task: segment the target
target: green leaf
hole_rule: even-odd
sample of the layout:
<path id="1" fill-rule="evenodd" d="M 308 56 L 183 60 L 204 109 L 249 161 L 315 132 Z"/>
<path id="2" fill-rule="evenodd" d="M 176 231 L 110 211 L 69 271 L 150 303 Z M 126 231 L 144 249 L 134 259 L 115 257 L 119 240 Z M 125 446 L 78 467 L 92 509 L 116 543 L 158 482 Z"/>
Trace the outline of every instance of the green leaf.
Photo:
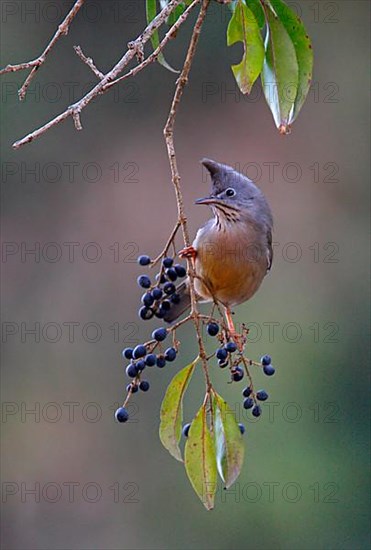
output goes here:
<path id="1" fill-rule="evenodd" d="M 215 392 L 213 402 L 214 434 L 216 453 L 217 467 L 220 476 L 225 483 L 227 489 L 235 482 L 239 475 L 243 464 L 244 454 L 244 447 L 241 433 L 233 412 L 223 398 Z"/>
<path id="2" fill-rule="evenodd" d="M 214 507 L 214 501 L 217 485 L 217 469 L 214 442 L 207 424 L 207 416 L 206 403 L 203 403 L 191 425 L 185 448 L 185 466 L 187 474 L 196 493 L 208 511 Z"/>
<path id="3" fill-rule="evenodd" d="M 290 37 L 295 49 L 299 69 L 298 84 L 298 90 L 294 106 L 294 110 L 290 119 L 291 124 L 297 117 L 299 112 L 305 101 L 309 91 L 311 83 L 313 67 L 313 53 L 311 41 L 300 18 L 296 14 L 293 10 L 288 7 L 282 0 L 269 0 L 270 4 L 281 21 Z"/>
<path id="4" fill-rule="evenodd" d="M 264 28 L 263 27 L 265 23 L 265 18 L 264 11 L 261 4 L 260 0 L 243 0 L 244 2 L 253 13 L 256 19 L 259 26 L 259 28 Z M 232 12 L 234 12 L 236 6 L 239 0 L 232 0 L 232 2 L 228 4 L 228 5 Z"/>
<path id="5" fill-rule="evenodd" d="M 181 435 L 181 430 L 183 415 L 183 397 L 187 388 L 197 362 L 198 358 L 197 359 L 177 373 L 169 384 L 161 406 L 159 435 L 163 445 L 177 460 L 182 461 L 182 457 L 179 447 L 179 443 Z"/>
<path id="6" fill-rule="evenodd" d="M 186 7 L 185 3 L 181 2 L 169 16 L 167 19 L 166 23 L 170 26 L 171 26 L 176 23 L 176 22 L 179 18 L 184 12 Z"/>
<path id="7" fill-rule="evenodd" d="M 262 70 L 264 58 L 264 47 L 258 24 L 251 10 L 245 4 L 242 0 L 238 0 L 228 26 L 227 31 L 227 45 L 230 46 L 238 42 L 243 42 L 244 48 L 244 54 L 241 63 L 232 66 L 232 70 L 238 85 L 242 93 L 246 94 L 250 93 L 252 87 Z"/>
<path id="8" fill-rule="evenodd" d="M 299 69 L 295 49 L 292 41 L 283 24 L 274 12 L 269 5 L 265 4 L 265 11 L 268 28 L 265 43 L 266 54 L 261 75 L 264 93 L 268 104 L 271 110 L 277 127 L 282 134 L 288 133 L 294 110 L 295 101 L 298 90 Z"/>
<path id="9" fill-rule="evenodd" d="M 156 17 L 157 13 L 157 7 L 156 0 L 146 0 L 146 13 L 147 25 Z M 173 68 L 168 64 L 163 55 L 161 51 L 157 57 L 157 61 L 164 67 L 172 72 L 179 73 L 179 71 Z M 157 30 L 152 34 L 151 41 L 154 51 L 158 47 L 160 43 L 158 31 Z"/>

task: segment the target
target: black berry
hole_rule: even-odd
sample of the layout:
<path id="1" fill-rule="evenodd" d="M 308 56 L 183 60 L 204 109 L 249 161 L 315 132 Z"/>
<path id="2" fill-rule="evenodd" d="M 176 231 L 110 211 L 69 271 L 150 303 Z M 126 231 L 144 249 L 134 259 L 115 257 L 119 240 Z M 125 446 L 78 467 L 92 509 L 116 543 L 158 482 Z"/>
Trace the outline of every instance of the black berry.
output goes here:
<path id="1" fill-rule="evenodd" d="M 275 368 L 271 365 L 265 365 L 263 368 L 263 372 L 268 376 L 272 376 L 275 372 Z"/>
<path id="2" fill-rule="evenodd" d="M 155 300 L 160 300 L 163 294 L 163 293 L 162 289 L 155 287 L 152 291 L 152 295 Z"/>
<path id="3" fill-rule="evenodd" d="M 157 329 L 152 332 L 152 338 L 159 342 L 164 341 L 167 335 L 167 329 L 162 327 Z"/>
<path id="4" fill-rule="evenodd" d="M 144 359 L 140 359 L 142 360 L 137 361 L 135 365 L 138 372 L 139 372 L 143 371 L 146 367 L 146 363 Z"/>
<path id="5" fill-rule="evenodd" d="M 256 398 L 260 401 L 266 401 L 268 399 L 268 395 L 266 391 L 264 390 L 259 390 L 256 394 Z"/>
<path id="6" fill-rule="evenodd" d="M 135 384 L 129 383 L 131 384 L 128 384 L 126 388 L 127 392 L 131 391 L 131 393 L 136 393 L 138 390 L 138 386 Z"/>
<path id="7" fill-rule="evenodd" d="M 138 257 L 138 261 L 139 265 L 144 266 L 146 266 L 150 264 L 151 262 L 151 260 L 149 256 L 145 255 L 142 255 Z"/>
<path id="8" fill-rule="evenodd" d="M 235 343 L 233 342 L 228 342 L 225 347 L 228 352 L 230 353 L 234 353 L 236 351 L 237 347 Z"/>
<path id="9" fill-rule="evenodd" d="M 261 415 L 262 411 L 260 406 L 259 405 L 255 405 L 252 410 L 252 415 L 255 417 L 259 417 Z"/>
<path id="10" fill-rule="evenodd" d="M 145 306 L 143 306 L 140 308 L 138 313 L 140 318 L 144 320 L 148 320 L 152 318 L 154 314 L 153 310 Z"/>
<path id="11" fill-rule="evenodd" d="M 252 393 L 252 389 L 250 387 L 246 387 L 243 391 L 242 393 L 244 397 L 249 397 L 251 394 Z"/>
<path id="12" fill-rule="evenodd" d="M 123 357 L 127 359 L 132 359 L 133 355 L 133 348 L 125 348 L 122 352 Z"/>
<path id="13" fill-rule="evenodd" d="M 154 302 L 154 298 L 151 292 L 145 292 L 147 293 L 143 294 L 141 300 L 144 305 L 148 307 L 152 306 Z"/>
<path id="14" fill-rule="evenodd" d="M 234 368 L 231 374 L 232 374 L 232 377 L 233 381 L 238 382 L 242 380 L 244 376 L 244 372 L 242 368 L 237 366 L 237 367 Z"/>
<path id="15" fill-rule="evenodd" d="M 180 299 L 181 299 L 179 294 L 175 293 L 171 295 L 170 299 L 173 304 L 176 304 L 180 303 Z"/>
<path id="16" fill-rule="evenodd" d="M 160 307 L 164 311 L 169 311 L 171 308 L 171 303 L 170 301 L 165 299 L 161 304 Z"/>
<path id="17" fill-rule="evenodd" d="M 145 362 L 147 366 L 154 366 L 156 363 L 156 355 L 154 354 L 148 354 L 145 358 Z"/>
<path id="18" fill-rule="evenodd" d="M 148 391 L 150 386 L 149 382 L 145 380 L 142 380 L 139 385 L 140 390 L 144 392 Z"/>
<path id="19" fill-rule="evenodd" d="M 166 363 L 166 361 L 164 355 L 159 355 L 156 360 L 156 363 L 157 367 L 161 368 L 165 367 Z"/>
<path id="20" fill-rule="evenodd" d="M 166 275 L 169 280 L 174 282 L 175 281 L 177 280 L 178 276 L 176 271 L 174 268 L 170 268 L 166 270 Z"/>
<path id="21" fill-rule="evenodd" d="M 226 349 L 224 348 L 219 348 L 216 353 L 216 355 L 217 359 L 224 360 L 226 360 L 228 356 L 228 353 Z"/>
<path id="22" fill-rule="evenodd" d="M 166 268 L 170 268 L 173 264 L 173 259 L 169 257 L 165 257 L 167 258 L 164 258 L 162 262 L 164 267 Z"/>
<path id="23" fill-rule="evenodd" d="M 121 423 L 125 423 L 129 419 L 129 415 L 127 409 L 123 407 L 121 407 L 116 410 L 115 415 L 116 420 Z"/>
<path id="24" fill-rule="evenodd" d="M 126 373 L 128 377 L 133 378 L 137 376 L 138 372 L 137 368 L 135 364 L 131 364 L 126 367 Z"/>
<path id="25" fill-rule="evenodd" d="M 150 288 L 151 284 L 150 278 L 146 275 L 142 275 L 138 277 L 137 281 L 138 285 L 142 287 L 143 288 Z"/>
<path id="26" fill-rule="evenodd" d="M 215 336 L 218 334 L 219 330 L 219 326 L 218 324 L 214 322 L 210 322 L 207 326 L 207 331 L 210 336 Z"/>
<path id="27" fill-rule="evenodd" d="M 219 359 L 218 362 L 218 364 L 220 368 L 224 368 L 228 365 L 228 361 L 221 359 Z"/>
<path id="28" fill-rule="evenodd" d="M 176 290 L 176 288 L 174 284 L 170 282 L 166 282 L 163 288 L 165 294 L 169 295 L 173 294 Z"/>
<path id="29" fill-rule="evenodd" d="M 188 423 L 183 426 L 182 432 L 185 437 L 188 437 L 190 426 L 191 428 L 191 423 Z"/>
<path id="30" fill-rule="evenodd" d="M 238 426 L 240 430 L 241 435 L 243 435 L 245 432 L 245 428 L 244 424 L 240 423 L 239 422 Z"/>
<path id="31" fill-rule="evenodd" d="M 165 350 L 165 357 L 166 361 L 172 362 L 173 361 L 176 359 L 177 352 L 175 348 L 171 347 Z"/>
<path id="32" fill-rule="evenodd" d="M 174 268 L 178 276 L 178 277 L 182 278 L 186 276 L 186 271 L 185 267 L 179 264 L 178 264 L 174 266 Z"/>
<path id="33" fill-rule="evenodd" d="M 133 353 L 133 357 L 134 359 L 138 359 L 145 356 L 146 354 L 146 347 L 143 345 L 138 345 L 134 348 Z"/>
<path id="34" fill-rule="evenodd" d="M 269 355 L 265 355 L 261 357 L 261 362 L 263 366 L 270 365 L 271 363 L 271 357 Z"/>
<path id="35" fill-rule="evenodd" d="M 243 403 L 243 407 L 246 409 L 249 409 L 253 407 L 254 403 L 253 399 L 249 397 L 245 399 Z"/>

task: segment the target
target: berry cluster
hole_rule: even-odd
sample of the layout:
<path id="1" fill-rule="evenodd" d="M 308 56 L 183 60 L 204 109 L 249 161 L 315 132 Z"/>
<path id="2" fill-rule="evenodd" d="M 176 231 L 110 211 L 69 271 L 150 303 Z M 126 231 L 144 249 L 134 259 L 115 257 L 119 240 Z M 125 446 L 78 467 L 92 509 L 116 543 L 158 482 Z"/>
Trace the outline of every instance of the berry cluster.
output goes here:
<path id="1" fill-rule="evenodd" d="M 141 320 L 149 320 L 154 316 L 160 319 L 164 318 L 166 314 L 171 308 L 173 304 L 179 303 L 180 297 L 176 290 L 175 282 L 180 278 L 184 278 L 187 273 L 185 267 L 180 264 L 174 264 L 173 258 L 169 257 L 165 257 L 162 261 L 160 272 L 156 276 L 156 284 L 152 284 L 151 279 L 146 275 L 140 275 L 137 280 L 138 285 L 147 291 L 142 296 L 141 300 L 143 304 L 138 313 Z M 148 266 L 152 263 L 150 257 L 146 255 L 142 255 L 137 259 L 140 266 Z"/>
<path id="2" fill-rule="evenodd" d="M 153 367 L 164 368 L 167 362 L 172 362 L 176 359 L 177 351 L 175 347 L 167 347 L 163 353 L 161 343 L 166 339 L 168 332 L 166 328 L 161 327 L 156 329 L 152 333 L 152 340 L 144 344 L 140 344 L 133 348 L 127 347 L 122 352 L 123 358 L 131 361 L 126 367 L 126 374 L 131 380 L 126 389 L 129 395 L 135 393 L 139 390 L 146 392 L 149 390 L 150 386 L 149 382 L 143 378 L 143 371 L 148 367 Z M 119 422 L 126 422 L 129 417 L 127 410 L 124 406 L 117 409 L 115 414 L 116 418 Z M 153 353 L 159 348 L 159 353 Z"/>

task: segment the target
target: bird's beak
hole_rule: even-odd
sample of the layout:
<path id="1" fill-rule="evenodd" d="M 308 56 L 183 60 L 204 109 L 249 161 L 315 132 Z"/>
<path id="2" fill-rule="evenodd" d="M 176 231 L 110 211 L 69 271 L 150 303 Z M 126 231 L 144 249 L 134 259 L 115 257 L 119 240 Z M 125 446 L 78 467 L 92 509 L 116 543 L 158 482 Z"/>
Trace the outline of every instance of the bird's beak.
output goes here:
<path id="1" fill-rule="evenodd" d="M 196 199 L 195 204 L 207 205 L 211 205 L 216 203 L 218 201 L 217 197 L 211 195 L 208 197 Z"/>

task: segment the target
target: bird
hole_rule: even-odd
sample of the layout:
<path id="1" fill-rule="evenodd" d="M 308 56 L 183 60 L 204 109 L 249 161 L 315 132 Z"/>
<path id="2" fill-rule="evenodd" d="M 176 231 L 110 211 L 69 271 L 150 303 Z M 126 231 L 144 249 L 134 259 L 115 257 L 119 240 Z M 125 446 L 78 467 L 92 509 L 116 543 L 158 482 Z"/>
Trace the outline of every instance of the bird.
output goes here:
<path id="1" fill-rule="evenodd" d="M 192 245 L 180 251 L 178 255 L 183 258 L 190 258 L 194 268 L 194 286 L 197 302 L 219 302 L 224 308 L 228 329 L 232 335 L 236 335 L 232 317 L 232 308 L 249 300 L 258 290 L 265 276 L 271 269 L 273 258 L 272 238 L 273 220 L 271 209 L 262 191 L 247 177 L 226 164 L 219 163 L 205 157 L 200 163 L 209 171 L 212 183 L 211 194 L 195 201 L 195 205 L 208 205 L 212 210 L 213 216 L 198 230 Z M 171 323 L 191 307 L 190 284 L 189 278 L 178 286 L 176 291 L 180 299 L 165 315 L 164 320 Z"/>

